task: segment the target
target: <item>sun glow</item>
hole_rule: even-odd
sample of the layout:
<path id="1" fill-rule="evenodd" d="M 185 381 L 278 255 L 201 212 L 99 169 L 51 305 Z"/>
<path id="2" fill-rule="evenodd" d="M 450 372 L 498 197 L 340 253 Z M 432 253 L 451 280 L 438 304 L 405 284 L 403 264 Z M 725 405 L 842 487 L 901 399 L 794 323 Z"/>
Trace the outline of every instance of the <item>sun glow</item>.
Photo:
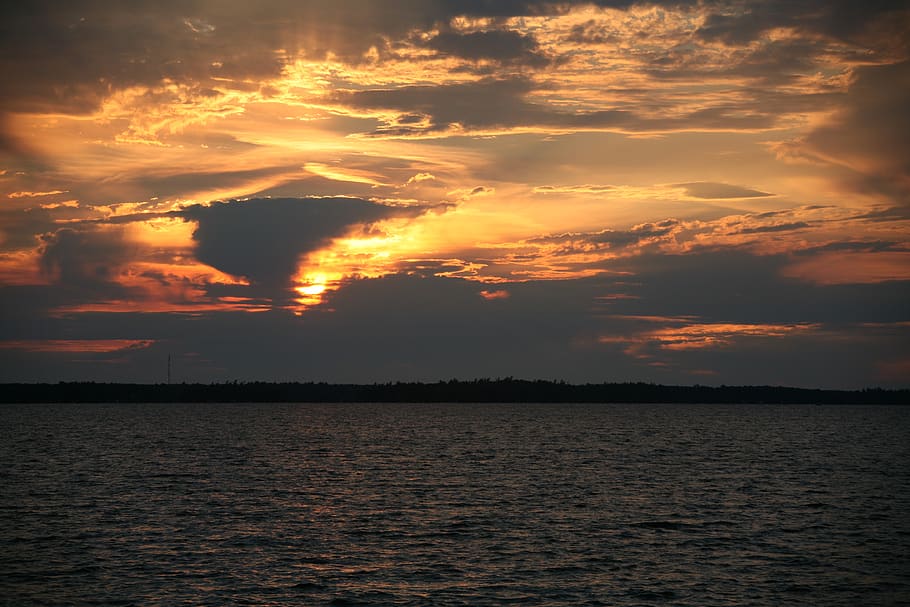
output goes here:
<path id="1" fill-rule="evenodd" d="M 354 235 L 333 240 L 329 246 L 305 256 L 301 261 L 298 272 L 293 281 L 293 290 L 300 296 L 294 300 L 304 309 L 323 303 L 327 294 L 340 288 L 345 281 L 369 278 L 379 278 L 399 270 L 401 265 L 407 262 L 416 250 L 420 250 L 428 244 L 421 241 L 419 228 L 405 220 L 392 219 L 381 223 L 373 228 L 382 235 Z"/>
<path id="2" fill-rule="evenodd" d="M 307 285 L 296 287 L 296 291 L 303 296 L 311 297 L 320 295 L 326 291 L 326 286 L 325 282 L 326 280 L 325 275 L 320 274 L 315 278 L 313 278 L 311 283 Z"/>
<path id="3" fill-rule="evenodd" d="M 306 272 L 298 276 L 295 280 L 296 284 L 294 290 L 298 296 L 294 300 L 300 307 L 294 311 L 299 314 L 308 308 L 322 304 L 326 291 L 339 289 L 340 280 L 344 277 L 341 273 L 328 274 L 325 272 L 318 271 L 316 272 Z"/>

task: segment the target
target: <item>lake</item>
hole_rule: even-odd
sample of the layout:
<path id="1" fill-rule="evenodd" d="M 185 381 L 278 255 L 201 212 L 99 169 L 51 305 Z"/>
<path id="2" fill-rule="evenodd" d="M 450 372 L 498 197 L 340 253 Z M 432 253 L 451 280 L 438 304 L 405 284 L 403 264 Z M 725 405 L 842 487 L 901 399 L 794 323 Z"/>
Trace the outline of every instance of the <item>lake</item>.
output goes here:
<path id="1" fill-rule="evenodd" d="M 100 405 L 0 405 L 0 605 L 453 605 L 695 605 L 910 605 L 910 407 L 875 406 L 470 404 L 108 404 Z"/>

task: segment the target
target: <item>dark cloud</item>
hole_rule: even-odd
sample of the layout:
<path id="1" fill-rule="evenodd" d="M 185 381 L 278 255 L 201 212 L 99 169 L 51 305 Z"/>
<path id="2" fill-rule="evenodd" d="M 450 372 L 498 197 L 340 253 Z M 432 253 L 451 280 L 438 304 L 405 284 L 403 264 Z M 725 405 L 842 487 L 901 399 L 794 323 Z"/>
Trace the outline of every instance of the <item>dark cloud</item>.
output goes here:
<path id="1" fill-rule="evenodd" d="M 573 233 L 553 235 L 527 240 L 531 244 L 540 244 L 559 245 L 554 253 L 558 255 L 571 255 L 584 251 L 608 249 L 619 249 L 627 247 L 635 247 L 649 244 L 653 239 L 667 236 L 682 224 L 676 219 L 668 219 L 658 222 L 650 222 L 634 226 L 627 230 L 617 230 L 607 229 L 590 233 Z"/>
<path id="2" fill-rule="evenodd" d="M 907 6 L 903 0 L 877 0 L 869 2 L 856 2 L 852 0 L 812 1 L 795 2 L 788 0 L 766 0 L 762 2 L 747 3 L 738 5 L 726 2 L 708 3 L 713 9 L 698 33 L 701 37 L 711 40 L 721 40 L 730 44 L 742 45 L 754 40 L 767 31 L 775 28 L 790 27 L 806 32 L 811 32 L 843 40 L 855 39 L 868 27 L 884 16 L 904 19 Z"/>
<path id="3" fill-rule="evenodd" d="M 0 348 L 0 372 L 16 379 L 74 379 L 163 381 L 168 353 L 173 354 L 175 378 L 194 382 L 242 379 L 357 381 L 422 380 L 500 376 L 562 378 L 572 381 L 660 381 L 668 383 L 763 383 L 856 388 L 883 383 L 876 374 L 880 365 L 906 356 L 907 320 L 901 303 L 908 295 L 909 284 L 815 286 L 780 277 L 785 256 L 755 257 L 744 254 L 715 253 L 689 256 L 644 256 L 628 263 L 635 275 L 560 281 L 533 281 L 497 286 L 510 292 L 510 297 L 487 301 L 481 294 L 489 285 L 456 279 L 409 275 L 354 281 L 332 295 L 329 302 L 298 317 L 281 309 L 257 314 L 222 312 L 188 316 L 169 314 L 89 314 L 52 318 L 43 325 L 32 307 L 43 298 L 33 290 L 19 295 L 33 305 L 12 305 L 14 324 L 0 325 L 0 339 L 158 339 L 154 346 L 124 353 L 124 361 L 81 368 L 72 356 L 28 354 Z M 641 336 L 653 329 L 719 325 L 732 324 L 811 324 L 814 328 L 784 336 L 730 335 L 731 345 L 689 350 L 667 350 Z M 0 303 L 15 303 L 15 289 L 0 288 Z M 631 340 L 646 340 L 636 351 L 630 351 Z M 708 370 L 717 373 L 709 377 L 691 374 Z"/>
<path id="4" fill-rule="evenodd" d="M 737 87 L 759 101 L 756 106 L 761 107 L 770 100 L 778 106 L 787 101 L 800 107 L 809 102 L 808 110 L 818 110 L 820 101 L 830 103 L 837 99 L 825 99 L 824 92 L 838 93 L 839 84 L 816 83 L 817 94 L 806 90 L 784 92 L 777 88 L 800 84 L 805 75 L 825 70 L 835 60 L 845 67 L 876 62 L 890 63 L 908 57 L 910 46 L 905 33 L 910 25 L 910 11 L 904 1 L 863 3 L 840 0 L 836 2 L 771 0 L 745 3 L 719 0 L 699 3 L 706 16 L 705 24 L 691 38 L 687 33 L 675 38 L 656 37 L 649 31 L 634 32 L 647 45 L 629 44 L 629 30 L 621 30 L 610 20 L 592 19 L 574 26 L 567 36 L 567 41 L 585 45 L 602 45 L 608 53 L 619 49 L 651 77 L 663 80 L 687 81 L 704 78 L 751 79 L 755 88 Z M 718 64 L 716 50 L 700 42 L 714 43 L 719 40 L 729 45 L 722 62 Z M 765 34 L 777 28 L 796 30 L 792 36 L 769 36 Z M 806 111 L 791 107 L 786 112 Z"/>
<path id="5" fill-rule="evenodd" d="M 601 23 L 593 19 L 580 24 L 573 26 L 568 37 L 568 41 L 584 44 L 611 44 L 619 42 L 619 37 Z"/>
<path id="6" fill-rule="evenodd" d="M 121 230 L 83 226 L 78 229 L 65 228 L 43 235 L 38 264 L 40 272 L 51 282 L 51 286 L 34 293 L 30 305 L 40 310 L 42 301 L 49 307 L 41 311 L 47 316 L 57 306 L 83 305 L 98 302 L 142 300 L 143 294 L 135 289 L 122 285 L 118 281 L 123 267 L 136 257 L 136 250 L 124 239 Z"/>
<path id="7" fill-rule="evenodd" d="M 38 207 L 29 209 L 13 209 L 5 208 L 0 205 L 0 252 L 4 252 L 32 248 L 39 244 L 39 235 L 51 232 L 58 228 L 55 224 L 53 211 Z"/>
<path id="8" fill-rule="evenodd" d="M 803 143 L 808 151 L 825 159 L 848 165 L 860 176 L 858 187 L 888 194 L 903 206 L 910 205 L 910 136 L 910 111 L 910 61 L 892 65 L 865 67 L 858 70 L 856 80 L 848 91 L 843 109 L 832 124 L 818 128 L 809 134 Z"/>
<path id="9" fill-rule="evenodd" d="M 553 60 L 541 51 L 537 42 L 533 36 L 510 30 L 490 30 L 465 33 L 445 31 L 425 41 L 425 46 L 441 54 L 454 56 L 471 61 L 490 60 L 504 64 L 534 67 L 546 67 Z"/>
<path id="10" fill-rule="evenodd" d="M 806 222 L 792 222 L 780 224 L 754 227 L 742 228 L 734 233 L 741 234 L 769 233 L 776 232 L 783 232 L 809 228 L 810 224 Z"/>
<path id="11" fill-rule="evenodd" d="M 113 91 L 136 85 L 152 86 L 167 80 L 181 84 L 213 83 L 212 78 L 263 79 L 279 75 L 285 61 L 279 49 L 292 56 L 301 51 L 312 58 L 332 53 L 343 60 L 358 61 L 370 47 L 385 48 L 389 40 L 404 39 L 413 29 L 427 29 L 438 23 L 447 23 L 454 15 L 501 16 L 557 11 L 549 2 L 465 2 L 410 0 L 376 3 L 359 0 L 265 0 L 253 3 L 206 0 L 162 0 L 157 2 L 125 4 L 111 0 L 76 0 L 64 3 L 46 0 L 21 3 L 5 3 L 0 16 L 0 80 L 6 85 L 0 107 L 7 110 L 89 112 Z"/>
<path id="12" fill-rule="evenodd" d="M 341 57 L 358 57 L 373 45 L 383 45 L 384 36 L 402 36 L 417 23 L 432 24 L 433 13 L 419 10 L 419 2 L 403 0 L 393 10 L 356 0 L 343 0 L 339 2 L 269 0 L 253 3 L 196 0 L 125 4 L 108 0 L 79 0 L 63 3 L 39 0 L 25 3 L 6 3 L 0 15 L 0 80 L 6 85 L 0 109 L 15 111 L 62 111 L 79 113 L 93 110 L 111 92 L 135 85 L 154 86 L 166 81 L 196 87 L 201 95 L 212 85 L 225 86 L 224 79 L 260 80 L 278 76 L 286 60 L 279 49 L 292 56 L 301 50 L 311 56 L 332 52 Z"/>
<path id="13" fill-rule="evenodd" d="M 60 283 L 83 286 L 95 286 L 114 282 L 117 270 L 129 257 L 128 248 L 120 232 L 115 230 L 105 230 L 79 231 L 68 228 L 63 228 L 42 237 L 43 243 L 40 263 L 41 271 Z"/>
<path id="14" fill-rule="evenodd" d="M 796 39 L 794 40 L 779 40 L 766 42 L 748 51 L 723 74 L 733 77 L 740 76 L 754 79 L 766 86 L 785 85 L 797 82 L 802 75 L 815 69 L 821 56 L 830 52 L 826 45 L 808 39 Z M 807 95 L 804 90 L 801 94 L 789 95 L 790 99 Z M 757 95 L 762 91 L 750 91 Z"/>
<path id="15" fill-rule="evenodd" d="M 462 15 L 502 19 L 515 16 L 553 14 L 590 3 L 560 1 L 404 0 L 376 3 L 359 0 L 264 0 L 254 3 L 195 0 L 126 4 L 109 0 L 75 0 L 64 3 L 46 0 L 22 3 L 6 3 L 0 14 L 0 80 L 6 85 L 0 109 L 88 112 L 113 91 L 136 85 L 152 86 L 165 81 L 200 86 L 200 92 L 213 88 L 214 79 L 259 80 L 279 75 L 287 56 L 301 52 L 312 58 L 331 53 L 344 60 L 359 61 L 371 46 L 385 53 L 391 43 L 405 39 L 415 30 L 426 30 Z M 793 27 L 848 37 L 906 5 L 898 0 L 857 3 L 850 0 L 798 2 L 772 1 L 748 4 L 743 11 L 738 3 L 716 1 L 705 4 L 713 11 L 701 33 L 702 37 L 744 42 L 773 27 Z M 432 48 L 471 60 L 486 58 L 536 65 L 546 63 L 531 37 L 513 32 L 495 30 L 470 34 L 444 33 L 429 41 Z M 627 8 L 634 4 L 656 4 L 672 7 L 697 4 L 693 2 L 638 2 L 617 0 L 593 2 L 600 7 Z"/>
<path id="16" fill-rule="evenodd" d="M 512 123 L 522 115 L 527 116 L 540 113 L 541 109 L 525 101 L 522 97 L 533 88 L 530 80 L 523 78 L 508 79 L 484 79 L 474 83 L 431 86 L 407 86 L 394 89 L 381 89 L 341 92 L 336 95 L 335 100 L 352 107 L 369 109 L 386 108 L 399 110 L 407 116 L 417 113 L 430 117 L 430 130 L 440 130 L 456 124 L 471 128 L 477 128 Z M 397 128 L 403 134 L 419 131 L 421 127 L 406 124 Z"/>
<path id="17" fill-rule="evenodd" d="M 291 165 L 273 166 L 259 169 L 224 171 L 197 171 L 177 172 L 165 175 L 138 175 L 131 177 L 128 183 L 120 183 L 120 187 L 129 185 L 128 191 L 132 190 L 135 198 L 148 200 L 154 197 L 165 199 L 179 196 L 188 192 L 196 192 L 217 189 L 239 188 L 245 184 L 266 180 L 271 177 L 279 181 L 282 176 L 293 175 L 302 173 L 299 163 Z"/>
<path id="18" fill-rule="evenodd" d="M 857 219 L 865 219 L 874 222 L 886 222 L 910 219 L 910 205 L 904 206 L 889 207 L 884 209 L 876 210 L 858 216 Z"/>
<path id="19" fill-rule="evenodd" d="M 611 307 L 618 313 L 646 315 L 691 315 L 712 321 L 785 323 L 816 322 L 836 324 L 857 323 L 872 321 L 895 322 L 906 320 L 905 302 L 910 295 L 910 281 L 871 284 L 811 285 L 803 281 L 783 277 L 783 270 L 791 261 L 789 254 L 756 256 L 741 250 L 720 250 L 684 255 L 670 255 L 654 253 L 612 261 L 610 268 L 629 271 L 635 276 L 637 285 L 632 293 L 639 297 L 633 301 L 618 301 Z"/>
<path id="20" fill-rule="evenodd" d="M 197 223 L 193 236 L 195 248 L 184 253 L 193 255 L 200 261 L 226 273 L 250 280 L 252 287 L 202 285 L 211 297 L 226 296 L 257 297 L 276 300 L 288 298 L 287 289 L 301 256 L 327 245 L 334 238 L 346 235 L 358 229 L 371 230 L 375 223 L 385 219 L 415 217 L 428 211 L 430 206 L 390 206 L 357 198 L 339 197 L 313 198 L 268 198 L 194 205 L 178 211 L 148 212 L 74 222 L 73 226 L 45 233 L 37 242 L 40 246 L 39 270 L 57 284 L 79 289 L 86 301 L 101 301 L 107 298 L 120 299 L 127 290 L 118 284 L 121 270 L 134 260 L 170 262 L 169 254 L 146 250 L 124 238 L 123 225 L 163 218 L 179 218 Z M 35 229 L 54 225 L 49 212 L 18 212 L 25 218 L 36 216 Z M 144 273 L 139 275 L 167 285 L 175 281 L 174 277 Z M 219 288 L 230 289 L 231 293 L 216 293 Z"/>
<path id="21" fill-rule="evenodd" d="M 834 242 L 793 252 L 794 257 L 810 256 L 826 252 L 897 252 L 905 250 L 905 244 L 892 241 L 879 241 L 850 241 Z"/>
<path id="22" fill-rule="evenodd" d="M 707 182 L 695 182 L 687 183 L 675 184 L 675 187 L 680 187 L 684 188 L 687 194 L 692 197 L 704 199 L 721 199 L 744 198 L 767 197 L 773 195 L 768 193 L 740 186 L 721 183 Z"/>
<path id="23" fill-rule="evenodd" d="M 208 206 L 195 205 L 180 212 L 181 216 L 198 224 L 192 236 L 196 243 L 195 256 L 201 261 L 229 274 L 245 277 L 258 285 L 279 291 L 287 287 L 296 270 L 300 256 L 324 246 L 333 238 L 342 236 L 358 226 L 394 217 L 416 216 L 426 211 L 427 207 L 393 207 L 355 198 L 286 198 L 282 199 L 256 199 L 245 201 L 216 202 Z"/>
<path id="24" fill-rule="evenodd" d="M 333 101 L 359 109 L 392 109 L 408 116 L 418 113 L 429 118 L 428 127 L 399 123 L 378 129 L 374 134 L 398 136 L 415 135 L 455 128 L 471 130 L 529 126 L 550 129 L 609 129 L 635 132 L 701 128 L 711 130 L 763 129 L 773 126 L 776 118 L 748 105 L 732 104 L 701 109 L 684 115 L 664 118 L 645 117 L 625 109 L 612 109 L 578 112 L 564 111 L 526 100 L 534 86 L 528 78 L 515 77 L 502 79 L 487 78 L 474 82 L 434 86 L 426 85 L 407 86 L 391 89 L 340 92 L 334 96 Z"/>
<path id="25" fill-rule="evenodd" d="M 243 57 L 241 47 L 232 48 L 220 31 L 217 36 L 194 30 L 187 22 L 199 3 L 165 2 L 125 6 L 115 2 L 74 2 L 65 4 L 39 1 L 6 6 L 2 20 L 0 75 L 7 88 L 3 106 L 16 111 L 51 111 L 86 112 L 95 108 L 105 96 L 116 90 L 133 85 L 154 85 L 166 78 L 176 82 L 198 82 L 218 73 L 212 63 L 219 60 L 239 76 L 278 73 L 279 66 L 273 56 L 270 67 L 263 64 L 264 57 Z M 252 50 L 253 55 L 261 53 L 263 48 Z"/>

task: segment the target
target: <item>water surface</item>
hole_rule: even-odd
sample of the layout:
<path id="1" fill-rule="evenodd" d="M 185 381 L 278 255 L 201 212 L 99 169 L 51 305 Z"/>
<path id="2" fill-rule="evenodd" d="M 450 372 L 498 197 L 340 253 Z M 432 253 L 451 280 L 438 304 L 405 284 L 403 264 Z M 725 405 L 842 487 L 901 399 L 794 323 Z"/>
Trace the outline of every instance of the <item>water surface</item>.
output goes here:
<path id="1" fill-rule="evenodd" d="M 11 405 L 0 407 L 0 592 L 8 605 L 699 605 L 909 605 L 910 589 L 910 408 L 861 406 L 677 405 L 201 404 Z"/>

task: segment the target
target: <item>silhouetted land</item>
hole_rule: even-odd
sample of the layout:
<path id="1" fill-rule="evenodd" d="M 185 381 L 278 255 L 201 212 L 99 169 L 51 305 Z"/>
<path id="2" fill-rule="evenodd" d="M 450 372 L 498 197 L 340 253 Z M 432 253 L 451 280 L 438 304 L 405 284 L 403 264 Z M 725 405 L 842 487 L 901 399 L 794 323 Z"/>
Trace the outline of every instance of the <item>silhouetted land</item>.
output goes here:
<path id="1" fill-rule="evenodd" d="M 642 383 L 569 384 L 564 382 L 506 379 L 455 380 L 426 383 L 357 384 L 236 382 L 210 384 L 123 384 L 86 382 L 45 384 L 0 384 L 0 403 L 66 402 L 71 403 L 127 402 L 143 403 L 162 402 L 364 402 L 587 403 L 773 403 L 796 404 L 910 404 L 910 390 L 867 389 L 856 391 L 828 390 L 765 386 L 670 386 Z"/>

